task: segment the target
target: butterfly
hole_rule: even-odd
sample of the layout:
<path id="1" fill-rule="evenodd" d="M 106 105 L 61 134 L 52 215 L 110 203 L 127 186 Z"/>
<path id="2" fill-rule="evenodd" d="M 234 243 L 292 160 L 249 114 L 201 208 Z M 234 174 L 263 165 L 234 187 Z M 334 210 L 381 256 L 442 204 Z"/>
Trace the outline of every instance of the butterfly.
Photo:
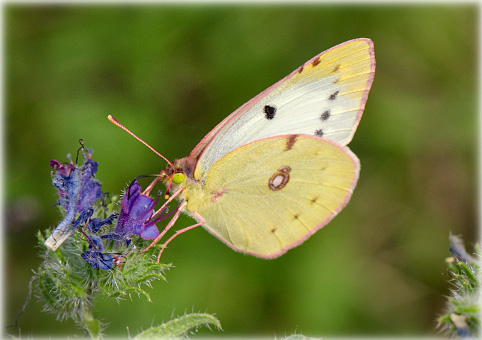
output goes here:
<path id="1" fill-rule="evenodd" d="M 181 203 L 178 210 L 166 227 L 146 250 L 158 242 L 173 225 L 182 211 L 195 219 L 197 223 L 178 231 L 165 242 L 158 256 L 158 261 L 167 244 L 182 232 L 201 226 L 234 250 L 262 258 L 276 258 L 304 241 L 334 218 L 348 203 L 358 179 L 360 167 L 359 160 L 346 145 L 350 142 L 360 121 L 374 77 L 375 63 L 373 42 L 365 37 L 342 43 L 319 54 L 247 102 L 227 117 L 202 139 L 187 157 L 171 162 L 123 126 L 110 115 L 110 120 L 141 141 L 169 163 L 160 173 L 160 180 L 173 192 L 166 204 L 176 197 Z"/>

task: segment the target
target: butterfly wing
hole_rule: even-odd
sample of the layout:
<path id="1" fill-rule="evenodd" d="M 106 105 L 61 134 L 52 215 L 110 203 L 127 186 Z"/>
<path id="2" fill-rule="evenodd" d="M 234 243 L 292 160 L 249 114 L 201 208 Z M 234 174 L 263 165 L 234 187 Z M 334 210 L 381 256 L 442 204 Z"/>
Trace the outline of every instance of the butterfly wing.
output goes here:
<path id="1" fill-rule="evenodd" d="M 329 140 L 307 135 L 288 135 L 262 139 L 245 145 L 225 155 L 212 166 L 204 183 L 188 181 L 185 188 L 184 197 L 187 203 L 187 212 L 198 212 L 207 222 L 202 226 L 235 250 L 265 258 L 273 258 L 279 256 L 289 249 L 301 243 L 311 235 L 330 221 L 348 202 L 358 178 L 359 162 L 357 158 L 349 149 Z"/>
<path id="2" fill-rule="evenodd" d="M 342 43 L 314 57 L 299 68 L 243 105 L 220 123 L 201 141 L 189 156 L 198 160 L 195 178 L 204 180 L 210 167 L 225 154 L 243 145 L 256 140 L 273 136 L 291 134 L 305 134 L 323 137 L 344 145 L 348 144 L 352 138 L 362 114 L 374 76 L 375 64 L 373 43 L 370 39 L 362 38 Z"/>

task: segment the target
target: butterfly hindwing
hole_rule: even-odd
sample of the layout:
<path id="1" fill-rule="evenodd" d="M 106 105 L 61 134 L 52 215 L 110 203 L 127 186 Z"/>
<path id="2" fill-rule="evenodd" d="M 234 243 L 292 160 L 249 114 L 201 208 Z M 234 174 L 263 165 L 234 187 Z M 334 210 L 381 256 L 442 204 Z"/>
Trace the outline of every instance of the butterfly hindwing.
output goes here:
<path id="1" fill-rule="evenodd" d="M 374 74 L 375 62 L 372 41 L 364 38 L 349 41 L 334 47 L 313 58 L 286 77 L 243 105 L 224 120 L 200 142 L 190 155 L 199 158 L 195 178 L 205 179 L 208 169 L 222 156 L 243 145 L 256 140 L 273 136 L 289 134 L 305 134 L 327 138 L 342 145 L 348 144 L 352 138 L 362 114 Z"/>
<path id="2" fill-rule="evenodd" d="M 184 194 L 188 212 L 196 212 L 207 221 L 203 226 L 233 249 L 259 257 L 272 258 L 299 244 L 330 221 L 347 203 L 358 178 L 359 162 L 357 158 L 349 149 L 331 141 L 308 135 L 286 135 L 267 138 L 246 144 L 227 154 L 213 164 L 204 183 L 187 182 Z"/>

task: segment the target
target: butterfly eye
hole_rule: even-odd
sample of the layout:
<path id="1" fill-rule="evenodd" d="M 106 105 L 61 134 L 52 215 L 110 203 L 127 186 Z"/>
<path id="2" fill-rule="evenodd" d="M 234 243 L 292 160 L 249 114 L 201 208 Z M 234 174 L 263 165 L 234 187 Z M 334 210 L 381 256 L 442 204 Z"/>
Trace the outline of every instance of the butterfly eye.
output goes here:
<path id="1" fill-rule="evenodd" d="M 185 175 L 182 173 L 175 173 L 173 176 L 172 181 L 177 184 L 179 184 L 183 182 L 184 182 L 185 178 Z"/>

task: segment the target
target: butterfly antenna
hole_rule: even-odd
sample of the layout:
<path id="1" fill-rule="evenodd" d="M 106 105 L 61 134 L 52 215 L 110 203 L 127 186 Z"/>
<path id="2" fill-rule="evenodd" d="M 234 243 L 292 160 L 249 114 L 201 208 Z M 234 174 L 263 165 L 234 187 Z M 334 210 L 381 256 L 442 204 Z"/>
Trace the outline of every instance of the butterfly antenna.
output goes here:
<path id="1" fill-rule="evenodd" d="M 133 133 L 116 120 L 113 116 L 109 115 L 108 118 L 110 121 L 116 125 L 121 128 L 146 146 L 159 156 L 165 160 L 169 165 L 172 165 L 172 163 L 148 144 L 144 141 L 138 137 Z"/>

